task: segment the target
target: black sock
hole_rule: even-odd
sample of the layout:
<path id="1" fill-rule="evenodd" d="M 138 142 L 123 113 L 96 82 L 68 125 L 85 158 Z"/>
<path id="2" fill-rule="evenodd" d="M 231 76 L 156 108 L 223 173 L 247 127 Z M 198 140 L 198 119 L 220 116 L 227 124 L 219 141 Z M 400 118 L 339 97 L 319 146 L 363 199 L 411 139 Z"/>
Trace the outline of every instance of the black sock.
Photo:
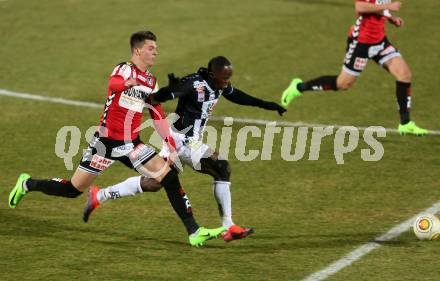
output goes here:
<path id="1" fill-rule="evenodd" d="M 328 91 L 330 90 L 337 91 L 337 76 L 321 76 L 321 77 L 298 84 L 298 89 L 300 92 L 309 91 Z"/>
<path id="2" fill-rule="evenodd" d="M 396 96 L 399 109 L 400 117 L 400 122 L 402 125 L 407 124 L 410 120 L 411 95 L 411 83 L 396 81 Z"/>
<path id="3" fill-rule="evenodd" d="M 165 189 L 169 200 L 172 206 L 184 224 L 186 229 L 189 235 L 196 232 L 199 227 L 195 221 L 192 212 L 191 206 L 189 200 L 180 184 L 178 177 L 178 173 L 174 170 L 170 170 L 160 183 Z"/>
<path id="4" fill-rule="evenodd" d="M 26 186 L 29 191 L 37 191 L 42 192 L 48 195 L 59 196 L 63 197 L 74 198 L 78 196 L 82 193 L 71 184 L 71 182 L 63 179 L 39 180 L 29 178 L 26 182 Z"/>

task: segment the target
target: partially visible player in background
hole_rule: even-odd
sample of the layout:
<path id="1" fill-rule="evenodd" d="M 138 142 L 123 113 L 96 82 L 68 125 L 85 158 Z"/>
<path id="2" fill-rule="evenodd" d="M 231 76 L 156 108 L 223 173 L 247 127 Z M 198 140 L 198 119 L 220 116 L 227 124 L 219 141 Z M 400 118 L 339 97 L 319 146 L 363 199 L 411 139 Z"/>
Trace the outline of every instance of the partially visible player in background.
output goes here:
<path id="1" fill-rule="evenodd" d="M 133 34 L 130 39 L 131 53 L 131 61 L 117 65 L 109 78 L 107 97 L 99 127 L 71 180 L 59 179 L 49 179 L 39 180 L 31 178 L 28 174 L 21 174 L 9 197 L 9 206 L 14 209 L 28 192 L 38 191 L 49 195 L 73 198 L 77 197 L 92 184 L 95 179 L 115 161 L 119 161 L 131 169 L 135 169 L 144 176 L 153 178 L 165 188 L 169 201 L 188 232 L 190 245 L 201 246 L 207 240 L 219 236 L 226 228 L 210 229 L 199 227 L 194 218 L 189 200 L 180 184 L 177 171 L 171 169 L 167 163 L 149 146 L 145 145 L 140 139 L 138 129 L 141 124 L 143 109 L 149 107 L 151 115 L 153 111 L 163 112 L 159 104 L 151 108 L 150 95 L 156 91 L 156 78 L 151 74 L 149 69 L 154 65 L 157 54 L 156 36 L 151 31 L 141 31 Z M 158 132 L 166 139 L 170 149 L 174 151 L 174 140 L 169 135 L 169 128 L 167 122 L 160 122 Z"/>
<path id="2" fill-rule="evenodd" d="M 157 94 L 151 95 L 156 102 L 163 102 L 174 99 L 179 99 L 175 113 L 180 117 L 174 124 L 172 135 L 176 142 L 176 149 L 182 162 L 188 165 L 198 172 L 211 175 L 214 180 L 213 184 L 214 196 L 217 201 L 223 226 L 228 229 L 222 236 L 225 241 L 230 241 L 246 237 L 253 232 L 253 228 L 242 228 L 235 224 L 232 219 L 231 195 L 230 188 L 230 166 L 227 160 L 219 159 L 219 154 L 202 142 L 204 130 L 210 116 L 221 96 L 234 103 L 242 105 L 256 106 L 268 110 L 276 111 L 281 115 L 287 110 L 275 103 L 262 100 L 251 96 L 232 86 L 230 81 L 233 73 L 233 67 L 229 60 L 221 55 L 210 60 L 207 68 L 202 67 L 195 73 L 189 75 L 180 80 L 169 74 L 171 87 L 165 87 L 160 89 Z M 123 182 L 101 190 L 93 189 L 89 192 L 96 193 L 96 199 L 89 200 L 88 204 L 90 212 L 86 213 L 85 217 L 89 216 L 92 209 L 99 206 L 93 202 L 103 202 L 109 199 L 116 199 L 123 196 L 122 194 L 131 195 L 138 193 L 138 189 L 132 183 L 132 178 Z M 160 188 L 154 181 L 136 180 L 141 182 L 141 186 L 144 191 L 154 191 Z M 163 147 L 160 155 L 166 158 L 169 157 L 170 152 L 167 147 Z M 163 115 L 155 118 L 164 118 Z"/>
<path id="3" fill-rule="evenodd" d="M 428 131 L 419 127 L 410 119 L 411 97 L 411 83 L 412 75 L 409 67 L 399 52 L 389 41 L 385 33 L 385 21 L 389 22 L 397 27 L 403 26 L 404 22 L 402 18 L 391 15 L 390 11 L 399 11 L 401 6 L 401 2 L 393 2 L 390 0 L 356 0 L 355 7 L 358 18 L 355 25 L 351 27 L 348 39 L 345 59 L 342 70 L 338 76 L 322 76 L 315 79 L 304 82 L 298 78 L 293 79 L 289 87 L 283 92 L 281 100 L 282 105 L 287 107 L 292 100 L 306 91 L 329 91 L 346 90 L 352 87 L 361 73 L 365 68 L 369 59 L 372 59 L 395 77 L 396 81 L 396 95 L 400 116 L 400 123 L 398 127 L 398 132 L 403 135 L 407 134 L 422 135 L 428 134 Z"/>

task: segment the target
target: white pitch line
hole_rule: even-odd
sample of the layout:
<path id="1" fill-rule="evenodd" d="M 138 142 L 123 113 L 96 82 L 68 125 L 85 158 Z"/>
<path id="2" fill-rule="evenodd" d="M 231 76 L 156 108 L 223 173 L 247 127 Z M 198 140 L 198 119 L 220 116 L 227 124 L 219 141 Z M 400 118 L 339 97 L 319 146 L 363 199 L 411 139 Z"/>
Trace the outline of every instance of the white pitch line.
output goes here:
<path id="1" fill-rule="evenodd" d="M 0 95 L 12 97 L 32 100 L 43 101 L 60 104 L 78 106 L 83 107 L 98 108 L 102 109 L 104 108 L 104 104 L 100 104 L 92 102 L 77 101 L 73 100 L 43 96 L 30 94 L 26 93 L 13 92 L 5 89 L 0 89 Z"/>
<path id="2" fill-rule="evenodd" d="M 440 210 L 440 201 L 433 205 L 429 208 L 423 211 L 409 219 L 394 227 L 387 232 L 380 236 L 374 239 L 374 242 L 370 242 L 363 245 L 359 247 L 345 256 L 329 265 L 323 269 L 319 271 L 314 273 L 303 279 L 300 281 L 320 281 L 325 279 L 337 273 L 343 269 L 349 266 L 354 262 L 358 261 L 364 256 L 376 249 L 382 246 L 380 242 L 385 242 L 390 241 L 395 238 L 399 236 L 403 233 L 407 231 L 411 228 L 413 223 L 417 217 L 423 214 L 437 214 Z"/>
<path id="3" fill-rule="evenodd" d="M 18 98 L 49 102 L 53 103 L 76 106 L 94 108 L 98 108 L 102 109 L 104 105 L 99 103 L 79 101 L 45 96 L 35 95 L 32 94 L 15 92 L 4 89 L 0 89 L 0 96 L 6 96 Z M 316 124 L 300 122 L 278 121 L 258 119 L 253 119 L 233 117 L 234 123 L 250 124 L 257 125 L 264 125 L 276 123 L 276 125 L 288 127 L 323 127 L 332 126 L 336 128 L 347 127 L 343 125 Z M 222 121 L 227 117 L 219 116 L 214 116 L 209 119 L 216 121 Z M 440 135 L 440 130 L 429 130 L 429 135 Z M 398 133 L 396 129 L 389 128 L 385 128 L 387 133 L 392 133 L 396 134 Z M 369 127 L 355 127 L 361 131 L 365 130 Z"/>

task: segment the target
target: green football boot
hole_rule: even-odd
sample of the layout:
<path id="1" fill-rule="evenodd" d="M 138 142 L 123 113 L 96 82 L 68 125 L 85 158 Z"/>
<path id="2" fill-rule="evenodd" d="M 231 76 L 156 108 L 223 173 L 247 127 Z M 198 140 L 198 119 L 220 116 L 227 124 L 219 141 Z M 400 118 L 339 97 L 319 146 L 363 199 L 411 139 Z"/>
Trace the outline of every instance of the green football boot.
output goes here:
<path id="1" fill-rule="evenodd" d="M 14 188 L 12 190 L 9 195 L 9 206 L 14 209 L 26 194 L 26 192 L 24 189 L 23 184 L 26 180 L 30 178 L 30 175 L 25 173 L 21 173 L 19 177 Z"/>
<path id="2" fill-rule="evenodd" d="M 300 78 L 294 78 L 288 88 L 285 90 L 284 91 L 281 98 L 281 104 L 283 107 L 287 107 L 291 101 L 297 97 L 301 96 L 301 92 L 299 91 L 297 87 L 298 85 L 299 84 L 303 82 Z"/>
<path id="3" fill-rule="evenodd" d="M 428 134 L 429 133 L 428 130 L 421 128 L 416 125 L 414 121 L 411 121 L 404 125 L 400 124 L 398 127 L 398 131 L 400 135 L 413 134 L 411 135 L 423 136 Z"/>
<path id="4" fill-rule="evenodd" d="M 192 247 L 193 246 L 198 247 L 203 246 L 203 243 L 208 240 L 215 238 L 218 238 L 222 233 L 226 231 L 226 227 L 221 227 L 213 229 L 209 229 L 202 227 L 200 227 L 197 231 L 189 236 L 189 241 Z"/>

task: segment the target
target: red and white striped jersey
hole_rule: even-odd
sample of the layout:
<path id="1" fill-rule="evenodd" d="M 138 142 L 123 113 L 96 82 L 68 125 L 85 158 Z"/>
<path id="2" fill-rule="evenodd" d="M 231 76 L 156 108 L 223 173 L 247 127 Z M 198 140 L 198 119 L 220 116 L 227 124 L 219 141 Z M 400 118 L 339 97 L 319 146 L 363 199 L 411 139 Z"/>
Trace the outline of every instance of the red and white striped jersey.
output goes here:
<path id="1" fill-rule="evenodd" d="M 100 132 L 102 136 L 115 140 L 133 140 L 137 138 L 139 133 L 134 131 L 141 125 L 142 113 L 145 106 L 149 101 L 149 95 L 157 91 L 156 86 L 156 79 L 148 70 L 144 72 L 140 70 L 131 62 L 126 62 L 116 66 L 110 77 L 108 86 L 107 99 L 100 122 Z M 124 83 L 130 78 L 135 79 L 139 85 L 125 90 Z"/>

